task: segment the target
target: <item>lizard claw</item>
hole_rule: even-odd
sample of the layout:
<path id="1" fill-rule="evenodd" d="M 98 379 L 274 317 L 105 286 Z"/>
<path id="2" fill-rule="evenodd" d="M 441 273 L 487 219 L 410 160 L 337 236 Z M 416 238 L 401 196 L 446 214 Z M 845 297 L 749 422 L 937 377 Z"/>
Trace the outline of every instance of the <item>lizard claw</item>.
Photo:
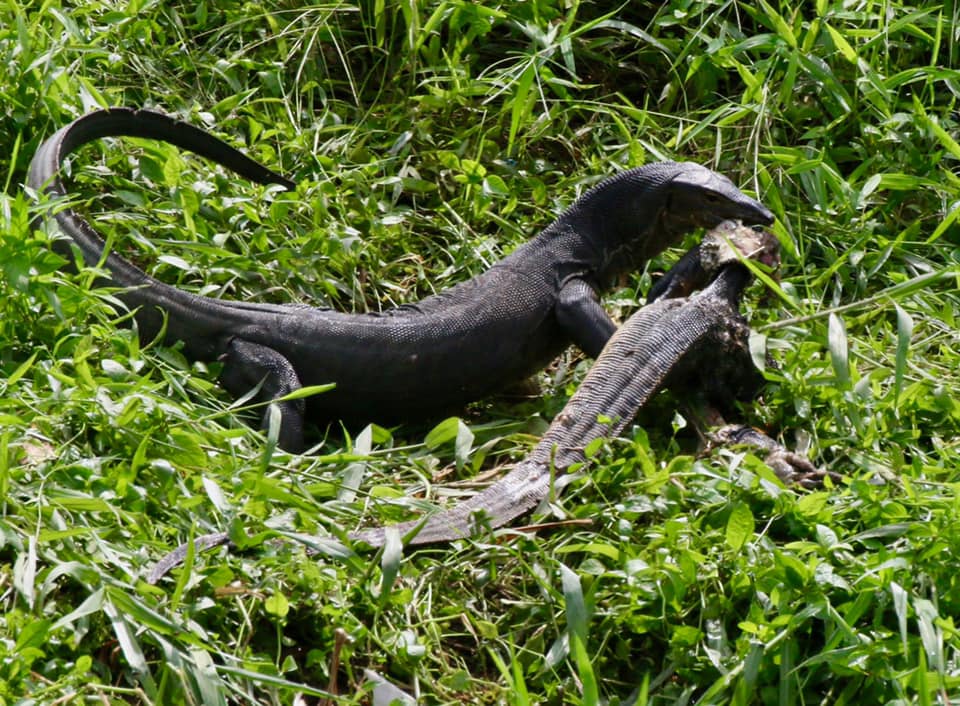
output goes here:
<path id="1" fill-rule="evenodd" d="M 821 487 L 825 478 L 829 477 L 833 483 L 839 484 L 841 476 L 834 472 L 818 468 L 803 455 L 790 451 L 761 431 L 746 425 L 731 424 L 712 431 L 708 434 L 708 440 L 715 446 L 745 446 L 755 450 L 768 452 L 764 461 L 784 484 L 798 486 L 808 489 Z"/>
<path id="2" fill-rule="evenodd" d="M 764 461 L 785 485 L 797 485 L 806 489 L 814 489 L 822 486 L 824 478 L 829 477 L 833 483 L 839 483 L 841 477 L 837 473 L 818 468 L 808 459 L 804 456 L 783 448 L 769 452 Z"/>

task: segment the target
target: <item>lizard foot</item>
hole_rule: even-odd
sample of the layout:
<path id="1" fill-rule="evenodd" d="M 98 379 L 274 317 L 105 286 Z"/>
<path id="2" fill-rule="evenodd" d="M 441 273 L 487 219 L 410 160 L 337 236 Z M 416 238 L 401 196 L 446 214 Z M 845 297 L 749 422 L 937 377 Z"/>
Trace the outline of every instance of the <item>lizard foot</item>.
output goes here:
<path id="1" fill-rule="evenodd" d="M 817 488 L 823 485 L 824 478 L 829 477 L 834 484 L 839 483 L 841 477 L 835 472 L 818 468 L 808 459 L 804 456 L 782 448 L 771 452 L 763 460 L 786 485 L 797 485 L 804 488 L 811 489 Z"/>
<path id="2" fill-rule="evenodd" d="M 818 468 L 803 455 L 790 451 L 761 431 L 747 425 L 730 424 L 711 431 L 707 436 L 711 446 L 744 446 L 766 452 L 764 461 L 784 484 L 798 486 L 809 489 L 822 486 L 824 479 L 829 477 L 833 483 L 839 483 L 842 477 L 835 472 Z"/>

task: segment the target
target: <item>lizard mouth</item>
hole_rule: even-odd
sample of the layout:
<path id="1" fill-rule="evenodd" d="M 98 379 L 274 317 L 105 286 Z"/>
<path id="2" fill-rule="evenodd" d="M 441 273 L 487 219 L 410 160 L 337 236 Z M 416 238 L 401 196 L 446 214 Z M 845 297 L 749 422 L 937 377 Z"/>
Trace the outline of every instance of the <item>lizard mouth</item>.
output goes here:
<path id="1" fill-rule="evenodd" d="M 766 266 L 773 270 L 778 269 L 781 263 L 780 254 L 780 245 L 778 239 L 770 232 L 758 226 L 748 226 L 757 234 L 756 245 L 752 253 L 744 253 L 757 262 Z"/>
<path id="2" fill-rule="evenodd" d="M 747 226 L 736 220 L 729 220 L 721 223 L 706 233 L 700 246 L 701 259 L 705 267 L 714 271 L 719 270 L 721 266 L 744 259 L 748 259 L 775 271 L 780 266 L 780 245 L 778 240 L 772 233 L 758 226 Z"/>

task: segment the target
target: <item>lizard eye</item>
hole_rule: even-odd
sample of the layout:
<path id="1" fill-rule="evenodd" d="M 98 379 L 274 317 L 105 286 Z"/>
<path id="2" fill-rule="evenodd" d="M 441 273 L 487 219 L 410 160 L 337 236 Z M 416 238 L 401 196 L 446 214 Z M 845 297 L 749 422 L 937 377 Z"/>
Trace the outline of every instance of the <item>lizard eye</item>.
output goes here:
<path id="1" fill-rule="evenodd" d="M 721 199 L 720 195 L 715 192 L 709 191 L 704 194 L 705 200 L 709 203 L 713 204 L 720 203 Z"/>

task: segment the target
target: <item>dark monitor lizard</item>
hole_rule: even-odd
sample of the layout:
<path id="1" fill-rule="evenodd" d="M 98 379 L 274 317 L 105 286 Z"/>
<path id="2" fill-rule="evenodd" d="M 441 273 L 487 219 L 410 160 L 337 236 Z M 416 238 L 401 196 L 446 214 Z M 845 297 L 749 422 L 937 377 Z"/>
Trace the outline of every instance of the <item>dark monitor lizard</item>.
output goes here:
<path id="1" fill-rule="evenodd" d="M 401 535 L 406 546 L 440 543 L 469 537 L 488 529 L 502 527 L 535 508 L 547 496 L 554 478 L 585 461 L 585 450 L 594 440 L 618 436 L 658 390 L 668 387 L 728 407 L 732 398 L 749 398 L 755 393 L 762 380 L 752 361 L 748 344 L 749 328 L 739 310 L 740 297 L 752 274 L 740 263 L 743 256 L 768 264 L 778 262 L 778 243 L 772 235 L 728 222 L 709 232 L 698 250 L 701 264 L 696 274 L 682 272 L 679 277 L 714 278 L 704 290 L 687 298 L 660 298 L 638 311 L 616 331 L 577 390 L 531 452 L 502 479 L 463 502 L 422 519 L 396 524 L 388 529 Z M 790 453 L 761 433 L 736 424 L 722 429 L 714 437 L 722 443 L 744 443 L 771 454 L 769 464 L 784 482 L 811 485 L 821 481 L 825 473 L 814 468 L 805 458 Z M 152 571 L 147 581 L 154 583 L 185 559 L 188 549 L 185 544 L 163 558 Z M 388 528 L 378 527 L 351 533 L 348 537 L 353 544 L 381 547 L 386 541 Z M 201 550 L 230 542 L 227 532 L 196 537 L 194 547 Z"/>
<path id="2" fill-rule="evenodd" d="M 58 202 L 69 194 L 60 171 L 67 157 L 85 143 L 109 136 L 132 136 L 166 141 L 210 159 L 255 182 L 294 188 L 294 184 L 200 129 L 156 112 L 118 108 L 89 113 L 56 132 L 42 144 L 31 162 L 27 184 L 38 195 L 47 194 L 53 221 L 70 240 L 59 240 L 58 250 L 70 259 L 72 244 L 88 266 L 102 265 L 110 277 L 101 283 L 121 288 L 118 297 L 133 313 L 141 340 L 149 342 L 161 335 L 170 344 L 180 341 L 189 360 L 223 361 L 221 382 L 232 395 L 241 396 L 260 386 L 256 402 L 269 402 L 304 387 L 334 382 L 336 388 L 308 399 L 278 402 L 281 418 L 278 442 L 284 450 L 302 450 L 304 412 L 317 419 L 351 423 L 411 421 L 449 413 L 537 372 L 572 342 L 594 358 L 617 328 L 599 303 L 599 295 L 621 273 L 635 270 L 691 230 L 734 218 L 749 224 L 769 224 L 774 218 L 768 209 L 736 188 L 729 179 L 695 163 L 658 162 L 625 171 L 593 186 L 547 228 L 480 275 L 423 300 L 374 314 L 351 314 L 306 306 L 226 301 L 192 294 L 154 279 L 114 252 L 104 256 L 104 239 L 77 211 Z"/>

